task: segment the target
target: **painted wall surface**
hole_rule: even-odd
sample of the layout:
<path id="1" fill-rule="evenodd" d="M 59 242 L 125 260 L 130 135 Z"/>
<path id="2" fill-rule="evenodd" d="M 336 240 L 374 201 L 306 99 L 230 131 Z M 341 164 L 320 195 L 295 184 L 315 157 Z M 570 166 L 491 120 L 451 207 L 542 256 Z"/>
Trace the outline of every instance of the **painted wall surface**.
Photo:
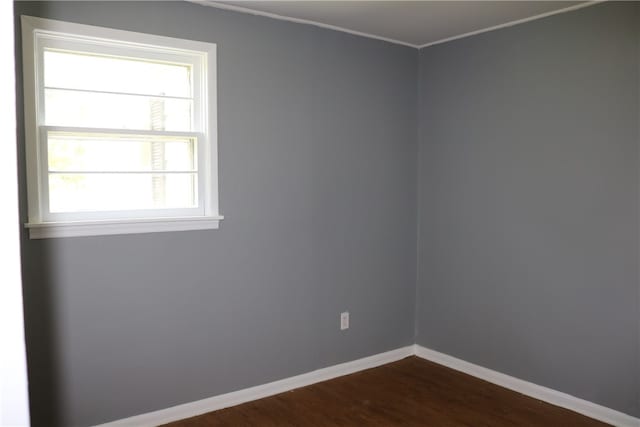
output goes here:
<path id="1" fill-rule="evenodd" d="M 600 5 L 424 49 L 419 61 L 419 238 L 417 302 L 417 344 L 526 380 L 580 397 L 639 417 L 639 356 L 638 219 L 638 127 L 640 3 L 616 3 Z"/>
<path id="2" fill-rule="evenodd" d="M 218 43 L 220 206 L 224 218 L 220 230 L 39 240 L 23 239 L 23 264 L 33 426 L 82 426 L 122 418 L 264 383 L 414 343 L 416 208 L 417 50 L 312 27 L 219 10 L 183 2 L 17 2 L 15 13 Z M 348 310 L 352 317 L 349 331 L 339 331 L 339 312 Z M 23 194 L 23 216 L 27 213 Z"/>
<path id="3" fill-rule="evenodd" d="M 640 417 L 639 202 L 639 77 L 640 3 L 609 3 L 428 48 L 419 51 L 327 30 L 177 2 L 19 2 L 15 3 L 17 28 L 21 14 L 218 43 L 220 190 L 221 213 L 226 217 L 219 230 L 43 240 L 29 240 L 23 231 L 23 277 L 33 426 L 80 426 L 109 421 L 256 385 L 411 344 L 418 344 Z M 26 216 L 23 135 L 19 134 L 23 220 Z M 19 133 L 22 129 L 20 38 L 17 33 Z M 351 312 L 351 329 L 340 333 L 337 316 L 346 309 Z"/>

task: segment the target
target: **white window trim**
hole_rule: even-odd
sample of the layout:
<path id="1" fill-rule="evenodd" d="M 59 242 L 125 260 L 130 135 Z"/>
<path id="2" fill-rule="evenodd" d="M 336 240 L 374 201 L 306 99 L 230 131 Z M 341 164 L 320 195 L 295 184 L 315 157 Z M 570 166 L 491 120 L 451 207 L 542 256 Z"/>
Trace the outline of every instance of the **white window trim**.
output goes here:
<path id="1" fill-rule="evenodd" d="M 22 15 L 23 74 L 24 78 L 25 136 L 26 144 L 28 219 L 26 225 L 32 239 L 63 237 L 86 236 L 212 229 L 217 229 L 223 217 L 219 214 L 218 193 L 217 113 L 216 44 L 208 43 L 79 24 Z M 58 34 L 78 35 L 96 42 L 114 40 L 139 48 L 159 47 L 163 50 L 174 50 L 178 54 L 182 53 L 203 55 L 204 79 L 200 93 L 200 106 L 207 128 L 202 126 L 200 130 L 208 139 L 199 161 L 203 174 L 201 179 L 205 184 L 204 192 L 199 189 L 204 215 L 172 217 L 151 217 L 119 219 L 53 221 L 43 219 L 42 188 L 40 143 L 43 113 L 39 110 L 38 62 L 35 56 L 39 54 L 37 43 L 37 34 L 53 35 Z"/>

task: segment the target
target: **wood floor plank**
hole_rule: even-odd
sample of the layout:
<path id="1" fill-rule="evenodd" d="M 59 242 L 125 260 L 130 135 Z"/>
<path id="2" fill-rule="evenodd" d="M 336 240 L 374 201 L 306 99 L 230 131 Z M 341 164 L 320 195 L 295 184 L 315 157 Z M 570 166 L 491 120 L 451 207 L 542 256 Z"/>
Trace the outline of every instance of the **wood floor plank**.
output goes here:
<path id="1" fill-rule="evenodd" d="M 361 426 L 385 427 L 394 426 L 479 427 L 524 426 L 593 427 L 607 425 L 576 413 L 534 399 L 437 364 L 413 356 L 393 363 L 244 404 L 169 424 L 165 427 L 241 427 L 246 426 L 287 427 L 302 426 L 317 427 L 334 426 L 338 427 Z"/>

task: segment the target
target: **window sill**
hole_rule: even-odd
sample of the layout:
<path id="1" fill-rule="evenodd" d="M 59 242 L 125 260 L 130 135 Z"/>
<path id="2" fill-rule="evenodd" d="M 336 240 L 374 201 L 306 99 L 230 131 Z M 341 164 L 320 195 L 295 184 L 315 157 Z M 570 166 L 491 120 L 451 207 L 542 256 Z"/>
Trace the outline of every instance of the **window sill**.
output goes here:
<path id="1" fill-rule="evenodd" d="M 29 223 L 25 224 L 29 231 L 30 239 L 38 239 L 68 237 L 109 235 L 180 231 L 218 229 L 223 216 L 209 216 L 207 217 L 161 218 L 153 218 L 117 220 L 59 222 Z"/>

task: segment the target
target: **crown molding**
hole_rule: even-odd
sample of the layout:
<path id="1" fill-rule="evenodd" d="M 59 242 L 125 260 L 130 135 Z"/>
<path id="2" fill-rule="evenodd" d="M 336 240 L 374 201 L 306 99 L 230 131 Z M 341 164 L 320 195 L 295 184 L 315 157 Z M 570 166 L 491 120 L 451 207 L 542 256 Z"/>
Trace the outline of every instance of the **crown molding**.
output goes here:
<path id="1" fill-rule="evenodd" d="M 417 44 L 364 32 L 353 30 L 316 21 L 298 18 L 290 17 L 273 13 L 256 10 L 240 6 L 228 4 L 212 0 L 184 0 L 191 3 L 210 7 L 274 19 L 301 24 L 310 25 L 322 28 L 346 33 L 362 37 L 379 40 L 416 49 L 420 49 L 461 39 L 492 31 L 525 23 L 563 13 L 577 10 L 605 2 L 606 0 L 594 0 L 528 17 L 493 26 L 480 29 L 422 44 Z"/>

